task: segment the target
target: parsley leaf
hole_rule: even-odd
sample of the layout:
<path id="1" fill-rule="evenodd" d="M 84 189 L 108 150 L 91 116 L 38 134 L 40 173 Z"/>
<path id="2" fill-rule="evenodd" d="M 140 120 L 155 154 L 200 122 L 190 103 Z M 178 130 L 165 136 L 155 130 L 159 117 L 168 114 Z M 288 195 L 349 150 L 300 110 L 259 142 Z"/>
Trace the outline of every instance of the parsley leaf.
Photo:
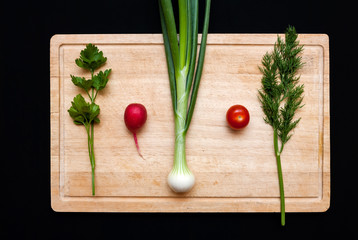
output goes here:
<path id="1" fill-rule="evenodd" d="M 89 120 L 90 122 L 95 121 L 97 123 L 101 122 L 100 121 L 98 117 L 99 113 L 100 113 L 100 109 L 99 105 L 95 104 L 96 103 L 91 103 L 90 106 L 89 116 Z"/>
<path id="2" fill-rule="evenodd" d="M 83 77 L 78 77 L 71 75 L 72 81 L 74 84 L 75 85 L 87 91 L 92 87 L 93 81 L 94 80 L 87 80 Z"/>
<path id="3" fill-rule="evenodd" d="M 98 50 L 98 48 L 94 45 L 90 43 L 88 44 L 87 44 L 85 49 L 80 52 L 80 58 L 75 59 L 75 62 L 79 67 L 90 70 L 93 74 L 93 72 L 107 61 L 107 57 L 103 57 L 103 52 Z"/>
<path id="4" fill-rule="evenodd" d="M 107 69 L 109 70 L 105 70 L 104 72 L 100 71 L 97 75 L 93 76 L 93 82 L 92 86 L 98 91 L 104 89 L 109 79 L 108 78 L 109 74 L 111 73 L 111 69 Z"/>
<path id="5" fill-rule="evenodd" d="M 98 116 L 100 112 L 100 109 L 98 105 L 94 103 L 90 103 L 86 102 L 82 95 L 78 94 L 79 95 L 76 95 L 71 103 L 72 105 L 68 110 L 68 111 L 70 115 L 73 119 L 75 124 L 80 125 L 82 124 L 86 126 L 87 125 L 94 121 L 98 123 L 99 121 Z"/>

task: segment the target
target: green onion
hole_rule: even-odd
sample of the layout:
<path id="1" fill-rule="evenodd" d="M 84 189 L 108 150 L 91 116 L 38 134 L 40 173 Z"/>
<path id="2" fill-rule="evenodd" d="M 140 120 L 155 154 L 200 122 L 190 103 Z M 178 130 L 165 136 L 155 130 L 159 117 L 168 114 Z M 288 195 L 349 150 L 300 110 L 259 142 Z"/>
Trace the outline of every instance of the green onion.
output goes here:
<path id="1" fill-rule="evenodd" d="M 198 13 L 199 5 L 198 0 L 178 0 L 179 10 L 179 42 L 178 40 L 176 24 L 171 0 L 159 0 L 160 16 L 167 62 L 170 86 L 172 102 L 175 120 L 175 142 L 174 163 L 171 171 L 168 176 L 168 183 L 174 192 L 187 192 L 192 188 L 195 182 L 195 177 L 188 167 L 186 160 L 185 146 L 186 134 L 190 125 L 194 109 L 203 68 L 208 30 L 210 8 L 211 0 L 206 0 L 204 23 L 198 61 L 197 56 L 198 26 Z"/>

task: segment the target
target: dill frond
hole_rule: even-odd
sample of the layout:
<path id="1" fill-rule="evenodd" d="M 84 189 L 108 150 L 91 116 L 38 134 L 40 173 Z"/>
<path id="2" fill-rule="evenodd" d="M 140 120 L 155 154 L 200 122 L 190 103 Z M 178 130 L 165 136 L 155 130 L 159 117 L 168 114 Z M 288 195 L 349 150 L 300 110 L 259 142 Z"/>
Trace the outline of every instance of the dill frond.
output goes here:
<path id="1" fill-rule="evenodd" d="M 300 76 L 297 76 L 297 71 L 303 66 L 302 59 L 300 55 L 303 50 L 303 46 L 299 45 L 298 36 L 294 27 L 289 26 L 285 33 L 285 42 L 278 36 L 272 52 L 264 55 L 262 59 L 262 64 L 259 68 L 263 75 L 261 81 L 261 89 L 258 91 L 262 109 L 265 115 L 264 121 L 272 126 L 274 131 L 273 137 L 274 143 L 274 147 L 277 164 L 281 204 L 281 225 L 285 226 L 285 202 L 283 178 L 281 164 L 281 154 L 285 145 L 292 136 L 292 130 L 300 123 L 301 118 L 294 120 L 295 113 L 298 109 L 303 107 L 302 103 L 303 99 L 304 85 L 299 83 Z M 278 138 L 281 142 L 281 147 L 279 147 Z"/>
<path id="2" fill-rule="evenodd" d="M 303 107 L 302 103 L 303 99 L 304 85 L 299 83 L 300 78 L 297 74 L 297 72 L 303 65 L 302 58 L 300 54 L 303 50 L 303 46 L 299 45 L 298 36 L 294 27 L 289 26 L 286 31 L 285 36 L 285 42 L 279 35 L 274 46 L 274 50 L 270 53 L 266 53 L 263 57 L 262 62 L 262 66 L 259 67 L 263 75 L 261 81 L 262 87 L 259 91 L 259 99 L 262 105 L 262 108 L 265 115 L 264 119 L 266 123 L 270 124 L 276 130 L 283 146 L 292 136 L 291 131 L 296 127 L 300 120 L 301 119 L 293 120 L 293 119 L 297 109 Z"/>

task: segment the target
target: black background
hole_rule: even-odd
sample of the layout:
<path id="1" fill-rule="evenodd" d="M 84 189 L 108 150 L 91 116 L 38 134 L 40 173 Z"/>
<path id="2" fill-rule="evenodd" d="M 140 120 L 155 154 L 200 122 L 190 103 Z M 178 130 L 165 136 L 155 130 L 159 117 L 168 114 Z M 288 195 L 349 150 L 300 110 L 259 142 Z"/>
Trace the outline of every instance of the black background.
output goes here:
<path id="1" fill-rule="evenodd" d="M 357 26 L 354 22 L 356 15 L 354 1 L 256 1 L 212 0 L 209 33 L 282 33 L 289 24 L 295 26 L 299 33 L 325 33 L 329 35 L 330 45 L 331 148 L 331 205 L 328 211 L 323 213 L 286 213 L 286 227 L 280 227 L 280 217 L 278 213 L 194 213 L 190 214 L 136 213 L 57 213 L 52 210 L 50 204 L 50 110 L 49 51 L 50 39 L 54 34 L 139 33 L 161 33 L 157 0 L 109 1 L 70 1 L 66 0 L 42 1 L 13 1 L 1 2 L 0 41 L 1 135 L 1 163 L 0 168 L 2 181 L 0 186 L 1 206 L 0 239 L 83 239 L 87 238 L 108 239 L 170 238 L 203 239 L 207 238 L 228 239 L 271 237 L 304 237 L 309 239 L 315 237 L 341 236 L 349 233 L 350 237 L 357 236 L 358 226 L 358 189 L 355 166 L 358 159 L 357 127 L 356 92 L 354 85 L 357 81 Z M 199 16 L 203 16 L 202 9 Z M 202 7 L 204 2 L 200 1 Z"/>

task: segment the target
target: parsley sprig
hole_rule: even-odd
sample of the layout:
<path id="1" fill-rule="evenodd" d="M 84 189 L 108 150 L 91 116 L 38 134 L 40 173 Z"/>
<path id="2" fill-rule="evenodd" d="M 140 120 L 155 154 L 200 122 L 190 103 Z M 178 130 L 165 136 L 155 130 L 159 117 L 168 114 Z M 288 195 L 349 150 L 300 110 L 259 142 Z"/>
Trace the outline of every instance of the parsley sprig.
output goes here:
<path id="1" fill-rule="evenodd" d="M 262 61 L 262 67 L 259 67 L 263 75 L 261 81 L 262 87 L 259 91 L 259 99 L 261 103 L 263 112 L 265 113 L 264 121 L 273 127 L 274 149 L 277 162 L 280 192 L 281 206 L 281 224 L 285 226 L 285 207 L 284 190 L 280 155 L 284 149 L 284 145 L 288 142 L 292 135 L 292 131 L 298 124 L 301 118 L 293 120 L 296 110 L 303 107 L 302 103 L 303 99 L 304 85 L 298 83 L 300 78 L 296 75 L 298 70 L 303 66 L 302 59 L 300 54 L 303 50 L 303 46 L 299 45 L 298 36 L 294 27 L 289 26 L 285 33 L 285 42 L 278 35 L 273 52 L 264 54 Z M 279 148 L 279 139 L 282 145 Z"/>
<path id="2" fill-rule="evenodd" d="M 77 86 L 85 90 L 91 102 L 86 102 L 85 98 L 80 94 L 76 95 L 71 103 L 73 105 L 68 110 L 69 114 L 76 125 L 84 125 L 88 136 L 88 149 L 92 172 L 92 195 L 95 195 L 95 166 L 94 143 L 94 123 L 100 123 L 98 116 L 100 113 L 100 107 L 95 102 L 98 92 L 106 86 L 111 69 L 101 71 L 94 75 L 94 71 L 103 65 L 107 61 L 107 57 L 103 57 L 103 52 L 98 50 L 96 46 L 92 44 L 88 44 L 85 49 L 81 51 L 80 58 L 76 59 L 75 62 L 78 66 L 91 72 L 91 78 L 87 79 L 84 77 L 79 77 L 71 75 L 72 82 Z"/>

